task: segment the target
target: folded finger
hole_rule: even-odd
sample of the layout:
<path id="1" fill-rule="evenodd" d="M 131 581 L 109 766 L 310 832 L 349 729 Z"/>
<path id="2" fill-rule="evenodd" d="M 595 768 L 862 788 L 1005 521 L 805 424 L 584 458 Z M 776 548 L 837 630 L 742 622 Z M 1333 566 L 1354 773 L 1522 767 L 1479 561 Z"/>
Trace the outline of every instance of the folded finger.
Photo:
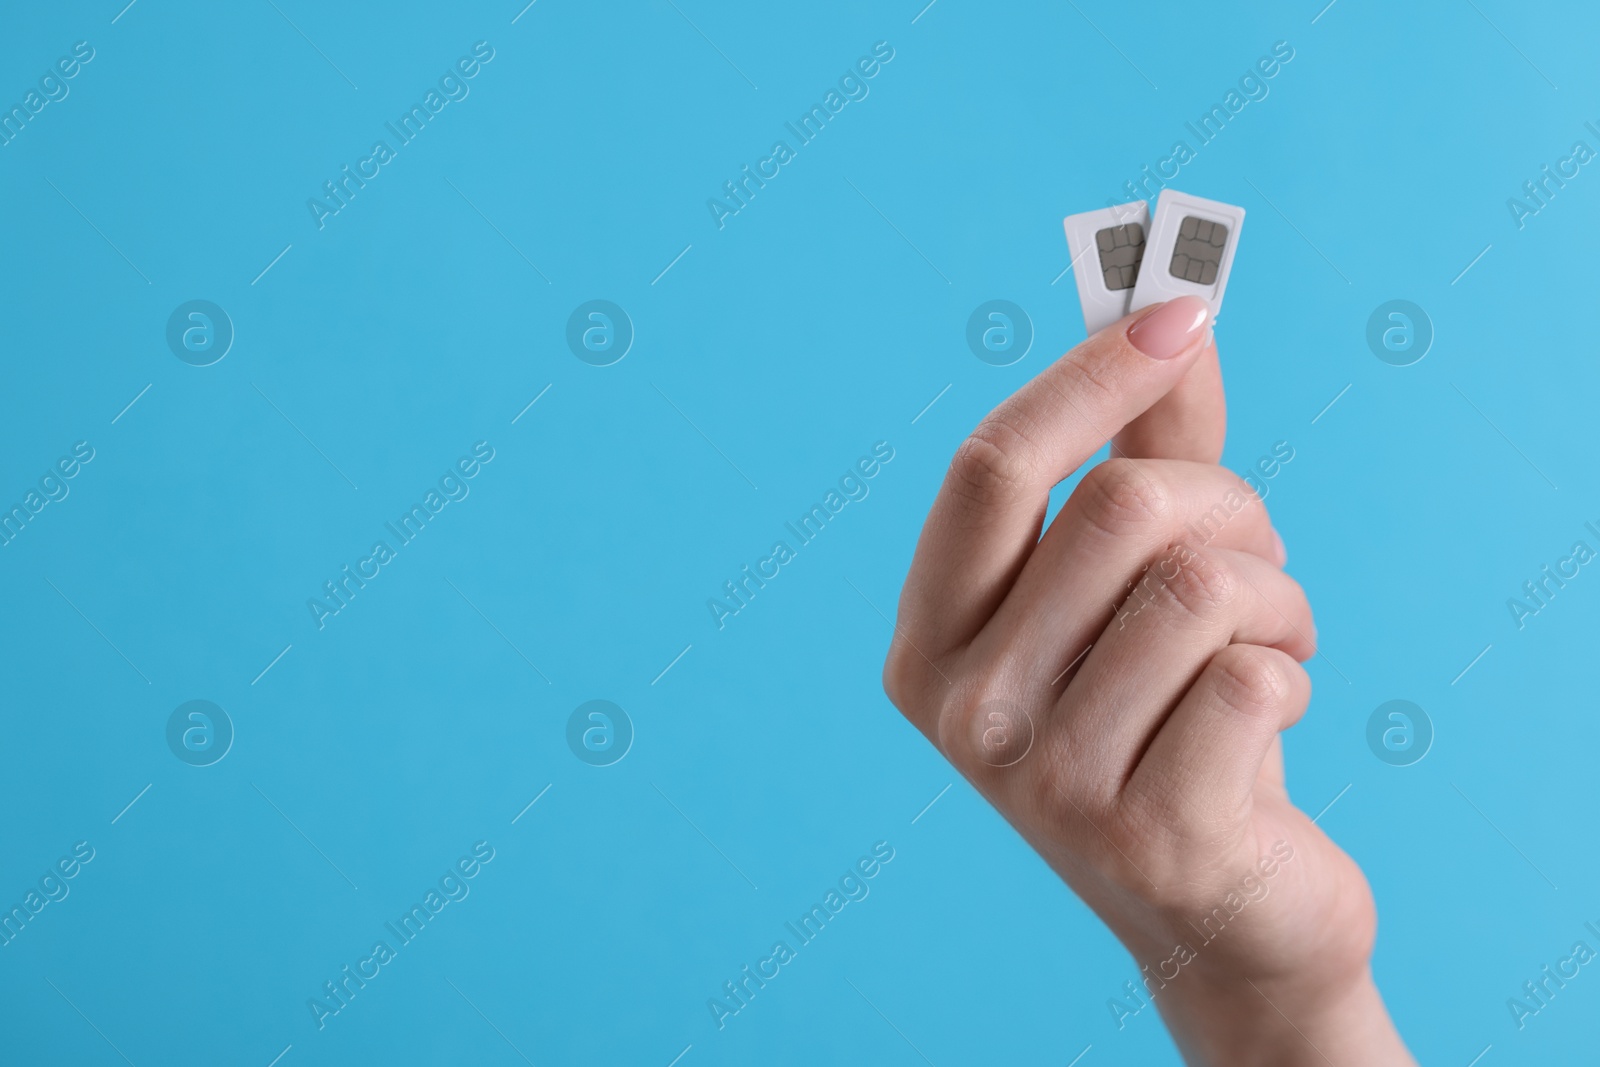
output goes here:
<path id="1" fill-rule="evenodd" d="M 1156 732 L 1216 654 L 1233 643 L 1272 647 L 1300 661 L 1315 653 L 1310 605 L 1298 584 L 1276 567 L 1251 554 L 1211 548 L 1181 548 L 1157 561 L 1099 638 L 1061 698 L 1046 728 L 1060 731 L 1067 748 L 1093 754 L 1092 764 L 1104 774 L 1103 788 L 1114 789 L 1125 783 Z"/>
<path id="2" fill-rule="evenodd" d="M 1165 812 L 1167 823 L 1181 832 L 1204 834 L 1239 824 L 1247 812 L 1262 775 L 1272 776 L 1271 761 L 1281 760 L 1280 733 L 1299 720 L 1310 700 L 1311 682 L 1305 670 L 1282 650 L 1237 643 L 1218 651 L 1156 735 L 1129 781 L 1125 796 L 1149 810 Z"/>

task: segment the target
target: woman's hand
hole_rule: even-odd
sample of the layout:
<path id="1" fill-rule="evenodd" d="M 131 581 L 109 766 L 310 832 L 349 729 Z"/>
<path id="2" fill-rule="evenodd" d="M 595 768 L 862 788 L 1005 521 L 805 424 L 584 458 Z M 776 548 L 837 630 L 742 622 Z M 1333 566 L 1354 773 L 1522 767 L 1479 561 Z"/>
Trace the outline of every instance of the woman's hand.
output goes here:
<path id="1" fill-rule="evenodd" d="M 1260 500 L 1242 480 L 1219 467 L 1226 413 L 1206 304 L 1187 296 L 1131 316 L 1079 345 L 993 411 L 959 449 L 926 523 L 903 593 L 883 681 L 891 699 L 1109 925 L 1140 963 L 1142 979 L 1118 993 L 1129 1014 L 1154 1000 L 1191 1064 L 1411 1065 L 1369 975 L 1376 913 L 1359 868 L 1288 800 L 1278 733 L 1298 720 L 1309 702 L 1311 681 L 1299 663 L 1315 655 L 1315 627 L 1303 590 L 1283 572 L 1284 550 Z M 1111 439 L 1113 457 L 1089 471 L 1041 538 L 1049 491 Z"/>

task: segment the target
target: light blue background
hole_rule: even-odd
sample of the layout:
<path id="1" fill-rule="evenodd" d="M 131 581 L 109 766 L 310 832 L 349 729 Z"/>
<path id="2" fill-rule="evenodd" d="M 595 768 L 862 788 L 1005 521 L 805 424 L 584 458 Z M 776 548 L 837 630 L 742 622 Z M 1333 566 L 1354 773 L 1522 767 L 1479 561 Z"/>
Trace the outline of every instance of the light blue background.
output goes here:
<path id="1" fill-rule="evenodd" d="M 1367 870 L 1382 912 L 1376 970 L 1401 1029 L 1424 1063 L 1540 1064 L 1593 1060 L 1600 979 L 1586 970 L 1519 1034 L 1505 1003 L 1600 919 L 1592 777 L 1599 580 L 1586 570 L 1520 632 L 1505 604 L 1596 520 L 1594 256 L 1600 177 L 1591 165 L 1519 232 L 1505 202 L 1600 120 L 1593 5 L 1474 2 L 1208 5 L 1173 15 L 1122 4 L 817 3 L 783 9 L 709 2 L 404 4 L 333 10 L 296 0 L 212 4 L 109 0 L 7 11 L 0 34 L 0 99 L 10 106 L 79 39 L 97 50 L 69 88 L 2 149 L 0 497 L 11 503 L 79 439 L 97 456 L 0 556 L 5 681 L 0 900 L 10 906 L 79 839 L 96 857 L 0 956 L 8 1062 L 176 1064 L 531 1063 L 1041 1063 L 1176 1063 L 1152 1012 L 1117 1030 L 1106 1003 L 1136 968 L 1103 927 L 887 703 L 878 682 L 890 614 L 925 510 L 963 433 L 1083 334 L 1059 220 L 1111 198 L 1282 40 L 1296 55 L 1174 184 L 1249 210 L 1219 335 L 1231 401 L 1228 465 L 1242 470 L 1282 439 L 1296 450 L 1268 498 L 1324 639 L 1311 713 L 1286 739 L 1293 794 L 1322 824 Z M 880 839 L 897 850 L 870 890 L 719 1033 L 705 1003 Z M 470 890 L 319 1033 L 305 1004 L 479 839 L 497 850 Z M 470 490 L 319 633 L 304 605 L 480 439 L 497 450 Z M 896 457 L 815 543 L 719 633 L 705 604 L 880 439 Z M 880 40 L 896 53 L 856 101 L 719 232 L 705 204 Z M 304 204 L 481 39 L 496 58 L 321 232 Z M 593 297 L 626 307 L 638 339 L 615 367 L 588 367 L 565 347 L 566 316 Z M 166 716 L 190 698 L 226 707 L 238 736 L 223 762 L 197 770 L 166 749 Z M 1393 697 L 1420 703 L 1438 731 L 1426 760 L 1397 770 L 1365 747 L 1367 715 Z M 167 315 L 196 297 L 227 308 L 238 336 L 224 361 L 194 369 L 165 348 Z M 1366 349 L 1368 313 L 1397 297 L 1426 307 L 1438 334 L 1426 360 L 1395 369 Z M 638 733 L 621 763 L 594 769 L 565 747 L 567 715 L 595 697 L 624 706 Z M 1025 360 L 995 369 L 965 347 L 966 316 L 995 297 L 1024 306 L 1037 333 Z"/>

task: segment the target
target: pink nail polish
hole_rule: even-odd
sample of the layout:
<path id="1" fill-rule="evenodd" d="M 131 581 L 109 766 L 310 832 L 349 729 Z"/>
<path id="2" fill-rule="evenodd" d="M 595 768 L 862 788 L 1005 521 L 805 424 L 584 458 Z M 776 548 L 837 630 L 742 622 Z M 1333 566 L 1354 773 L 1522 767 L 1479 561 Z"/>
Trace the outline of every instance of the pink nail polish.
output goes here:
<path id="1" fill-rule="evenodd" d="M 1211 318 L 1209 306 L 1205 300 L 1194 296 L 1183 296 L 1168 302 L 1132 325 L 1127 332 L 1128 340 L 1140 351 L 1154 359 L 1167 360 L 1183 354 L 1197 341 L 1202 338 Z"/>
<path id="2" fill-rule="evenodd" d="M 1287 551 L 1281 535 L 1274 529 L 1272 532 L 1275 540 L 1278 556 L 1280 561 L 1280 565 L 1286 564 L 1287 560 Z"/>

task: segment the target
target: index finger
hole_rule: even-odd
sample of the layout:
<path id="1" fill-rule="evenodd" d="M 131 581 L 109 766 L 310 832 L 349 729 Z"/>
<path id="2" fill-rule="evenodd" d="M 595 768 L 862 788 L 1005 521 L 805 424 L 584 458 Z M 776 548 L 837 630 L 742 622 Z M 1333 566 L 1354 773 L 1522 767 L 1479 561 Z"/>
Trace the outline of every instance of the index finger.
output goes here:
<path id="1" fill-rule="evenodd" d="M 1200 352 L 1210 320 L 1209 305 L 1197 297 L 1185 296 L 1132 315 L 1087 339 L 991 412 L 957 451 L 922 532 L 901 599 L 899 632 L 925 656 L 939 654 L 971 639 L 994 612 L 1037 543 L 1051 488 L 1094 455 L 1112 436 L 1168 393 L 1188 373 Z"/>

